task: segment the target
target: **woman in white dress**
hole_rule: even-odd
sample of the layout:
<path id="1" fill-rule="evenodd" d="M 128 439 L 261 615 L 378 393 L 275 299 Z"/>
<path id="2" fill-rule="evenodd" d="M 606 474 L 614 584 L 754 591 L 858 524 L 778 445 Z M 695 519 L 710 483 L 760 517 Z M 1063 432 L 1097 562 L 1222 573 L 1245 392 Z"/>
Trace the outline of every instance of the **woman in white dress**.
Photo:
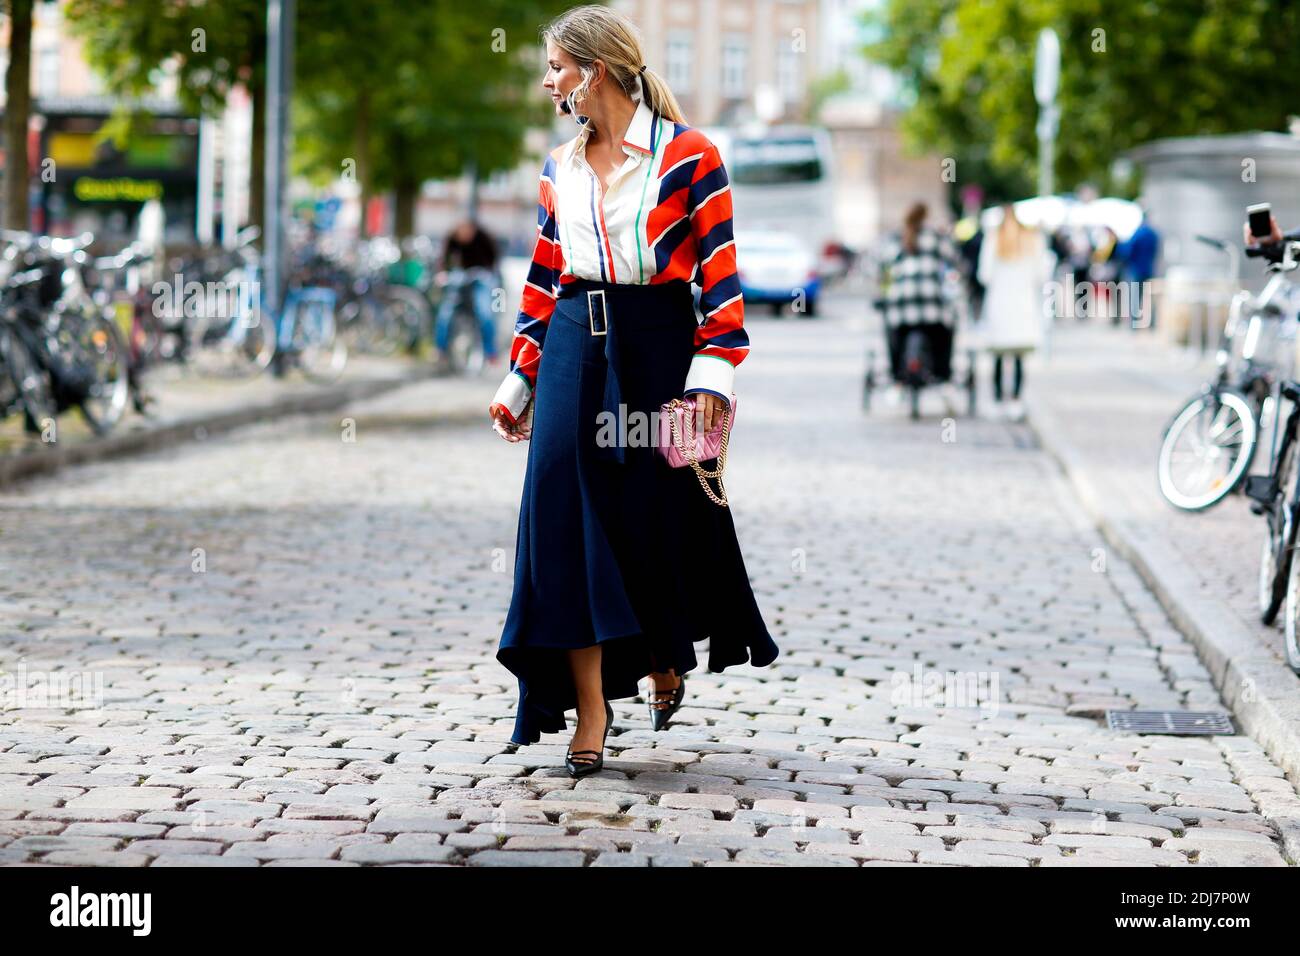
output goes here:
<path id="1" fill-rule="evenodd" d="M 1020 397 L 1024 377 L 1023 357 L 1041 344 L 1043 336 L 1045 285 L 1051 277 L 1055 260 L 1041 234 L 1020 222 L 1011 203 L 1002 206 L 1003 218 L 993 237 L 986 239 L 981 246 L 977 275 L 985 290 L 981 319 L 984 346 L 994 355 L 993 383 L 996 415 L 1006 414 L 1017 422 L 1024 417 Z M 1003 367 L 1013 365 L 1010 402 L 1004 406 Z"/>

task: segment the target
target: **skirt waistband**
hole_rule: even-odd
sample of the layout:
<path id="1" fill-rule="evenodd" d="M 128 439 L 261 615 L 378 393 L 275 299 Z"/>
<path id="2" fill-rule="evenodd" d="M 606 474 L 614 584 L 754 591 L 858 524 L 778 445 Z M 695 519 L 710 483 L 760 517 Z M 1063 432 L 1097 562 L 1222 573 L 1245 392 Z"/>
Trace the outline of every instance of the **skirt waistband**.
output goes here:
<path id="1" fill-rule="evenodd" d="M 688 316 L 696 321 L 690 283 L 680 280 L 653 285 L 614 283 L 585 279 L 578 279 L 564 284 L 560 288 L 555 314 L 585 326 L 595 325 L 597 329 L 615 321 L 632 322 L 641 326 L 667 325 L 682 321 Z M 594 299 L 589 297 L 593 292 L 602 294 Z"/>
<path id="2" fill-rule="evenodd" d="M 609 301 L 625 300 L 629 302 L 643 301 L 647 304 L 657 304 L 691 296 L 690 283 L 683 280 L 674 280 L 666 283 L 654 284 L 613 283 L 579 278 L 560 285 L 559 298 L 583 296 L 589 292 L 598 291 L 605 293 Z"/>

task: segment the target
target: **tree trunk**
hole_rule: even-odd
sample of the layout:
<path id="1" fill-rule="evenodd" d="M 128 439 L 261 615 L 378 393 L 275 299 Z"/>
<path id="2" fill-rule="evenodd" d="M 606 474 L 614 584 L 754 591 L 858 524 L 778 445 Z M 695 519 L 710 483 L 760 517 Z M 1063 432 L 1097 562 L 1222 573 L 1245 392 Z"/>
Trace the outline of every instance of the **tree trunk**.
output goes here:
<path id="1" fill-rule="evenodd" d="M 29 180 L 27 134 L 31 104 L 30 87 L 32 12 L 33 0 L 11 0 L 8 4 L 10 16 L 10 38 L 9 61 L 5 77 L 6 99 L 4 124 L 5 168 L 5 227 L 14 230 L 26 230 L 30 227 L 28 202 Z"/>
<path id="2" fill-rule="evenodd" d="M 415 214 L 419 191 L 419 184 L 407 181 L 399 181 L 395 186 L 395 217 L 394 229 L 395 235 L 399 240 L 404 239 L 414 234 L 415 228 Z"/>
<path id="3" fill-rule="evenodd" d="M 358 236 L 363 239 L 369 238 L 366 212 L 371 193 L 369 186 L 370 174 L 369 142 L 370 132 L 370 101 L 368 90 L 359 91 L 356 112 L 355 135 L 355 168 L 354 172 L 359 189 L 359 196 L 361 213 Z"/>
<path id="4" fill-rule="evenodd" d="M 267 112 L 265 80 L 263 70 L 253 69 L 249 82 L 249 91 L 252 107 L 252 124 L 249 191 L 249 224 L 264 228 L 266 117 Z"/>
<path id="5" fill-rule="evenodd" d="M 466 212 L 466 219 L 476 222 L 478 218 L 480 195 L 480 186 L 481 182 L 478 171 L 477 161 L 471 160 L 466 167 L 466 174 L 468 178 L 469 188 Z"/>

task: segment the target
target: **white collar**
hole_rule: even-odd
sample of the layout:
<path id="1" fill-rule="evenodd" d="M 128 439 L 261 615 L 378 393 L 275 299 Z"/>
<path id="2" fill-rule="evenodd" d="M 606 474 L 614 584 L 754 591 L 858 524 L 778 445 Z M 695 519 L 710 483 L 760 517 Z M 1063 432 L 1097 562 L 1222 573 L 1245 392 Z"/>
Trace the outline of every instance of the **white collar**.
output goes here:
<path id="1" fill-rule="evenodd" d="M 622 146 L 625 153 L 635 158 L 654 155 L 651 147 L 657 115 L 646 106 L 643 99 L 638 98 L 636 110 L 623 139 Z M 570 156 L 583 147 L 592 130 L 587 117 L 581 115 L 578 120 L 580 127 L 578 134 L 574 141 Z"/>

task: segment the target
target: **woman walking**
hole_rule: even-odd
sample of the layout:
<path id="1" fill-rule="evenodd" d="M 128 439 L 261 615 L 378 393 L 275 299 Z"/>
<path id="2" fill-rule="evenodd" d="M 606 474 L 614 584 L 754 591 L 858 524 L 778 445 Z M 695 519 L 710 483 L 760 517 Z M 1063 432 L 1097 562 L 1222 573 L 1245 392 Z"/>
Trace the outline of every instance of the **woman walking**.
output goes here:
<path id="1" fill-rule="evenodd" d="M 979 280 L 986 288 L 981 321 L 984 345 L 994 355 L 993 378 L 995 418 L 1005 416 L 1017 421 L 1024 419 L 1020 398 L 1024 378 L 1023 357 L 1042 342 L 1045 298 L 1044 287 L 1052 275 L 1054 259 L 1041 234 L 1024 226 L 1017 217 L 1013 204 L 1002 205 L 1002 220 L 992 240 L 983 242 L 978 269 Z M 1012 366 L 1011 400 L 1004 406 L 1004 366 Z"/>
<path id="2" fill-rule="evenodd" d="M 518 678 L 520 696 L 512 742 L 525 745 L 566 729 L 564 711 L 577 708 L 577 723 L 565 764 L 577 778 L 602 769 L 604 742 L 614 715 L 607 700 L 634 696 L 647 674 L 654 681 L 648 704 L 653 728 L 660 730 L 683 703 L 685 674 L 697 666 L 694 643 L 709 638 L 709 671 L 745 662 L 764 667 L 778 655 L 752 592 L 729 510 L 709 500 L 691 468 L 669 467 L 647 442 L 610 443 L 599 438 L 602 420 L 649 416 L 670 400 L 684 397 L 695 405 L 697 426 L 711 430 L 731 404 L 735 368 L 748 352 L 733 236 L 729 183 L 716 146 L 687 125 L 668 86 L 646 66 L 635 30 L 624 17 L 602 6 L 579 6 L 546 27 L 547 66 L 544 84 L 558 112 L 576 117 L 578 135 L 546 158 L 539 186 L 539 234 L 512 341 L 510 370 L 490 406 L 494 429 L 509 442 L 531 439 L 519 518 L 513 595 L 496 658 Z M 703 324 L 697 323 L 690 281 L 700 281 Z"/>
<path id="3" fill-rule="evenodd" d="M 945 293 L 947 276 L 959 270 L 958 252 L 949 238 L 926 225 L 928 209 L 925 203 L 917 202 L 908 209 L 901 229 L 884 237 L 877 258 L 877 295 L 875 305 L 882 318 L 894 387 L 889 399 L 895 403 L 902 400 L 904 375 L 904 341 L 911 330 L 920 329 L 926 338 L 933 361 L 933 374 L 944 402 L 951 407 L 955 406 L 956 391 L 951 382 L 951 357 L 954 334 L 955 316 L 951 301 Z"/>

